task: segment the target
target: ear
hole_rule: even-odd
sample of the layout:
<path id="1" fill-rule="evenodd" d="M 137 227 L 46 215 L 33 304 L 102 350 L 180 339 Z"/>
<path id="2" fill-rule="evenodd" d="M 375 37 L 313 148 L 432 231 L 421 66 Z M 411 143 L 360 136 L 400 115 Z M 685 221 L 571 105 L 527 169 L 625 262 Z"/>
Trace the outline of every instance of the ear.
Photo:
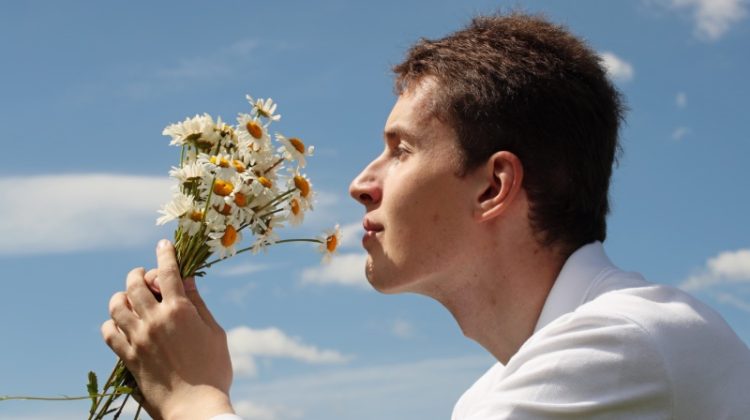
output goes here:
<path id="1" fill-rule="evenodd" d="M 480 182 L 476 201 L 475 216 L 477 221 L 482 222 L 490 220 L 501 215 L 506 211 L 517 196 L 522 187 L 523 175 L 523 167 L 519 158 L 513 153 L 506 151 L 495 152 L 487 161 L 486 164 L 477 169 L 480 173 L 478 178 Z"/>

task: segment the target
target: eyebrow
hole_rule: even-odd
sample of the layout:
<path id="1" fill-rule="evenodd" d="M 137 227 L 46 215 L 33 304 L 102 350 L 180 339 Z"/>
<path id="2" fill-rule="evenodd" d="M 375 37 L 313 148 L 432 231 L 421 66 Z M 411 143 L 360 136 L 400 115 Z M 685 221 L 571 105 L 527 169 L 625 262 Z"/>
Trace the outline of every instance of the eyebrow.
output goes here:
<path id="1" fill-rule="evenodd" d="M 402 126 L 396 126 L 388 129 L 384 131 L 384 139 L 388 140 L 391 139 L 397 138 L 412 142 L 418 141 L 419 137 L 413 132 L 408 130 Z"/>

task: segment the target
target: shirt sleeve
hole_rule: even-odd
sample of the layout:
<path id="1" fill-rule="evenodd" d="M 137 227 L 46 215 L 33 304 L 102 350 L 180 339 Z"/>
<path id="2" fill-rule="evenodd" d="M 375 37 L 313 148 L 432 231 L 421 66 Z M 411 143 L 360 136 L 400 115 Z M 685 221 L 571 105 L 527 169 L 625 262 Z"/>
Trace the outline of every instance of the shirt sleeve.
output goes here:
<path id="1" fill-rule="evenodd" d="M 479 392 L 472 394 L 470 388 L 454 410 L 453 420 L 548 419 L 657 419 L 670 418 L 672 400 L 669 376 L 662 356 L 656 343 L 648 333 L 636 323 L 622 316 L 605 315 L 584 312 L 565 315 L 532 336 L 488 384 Z"/>

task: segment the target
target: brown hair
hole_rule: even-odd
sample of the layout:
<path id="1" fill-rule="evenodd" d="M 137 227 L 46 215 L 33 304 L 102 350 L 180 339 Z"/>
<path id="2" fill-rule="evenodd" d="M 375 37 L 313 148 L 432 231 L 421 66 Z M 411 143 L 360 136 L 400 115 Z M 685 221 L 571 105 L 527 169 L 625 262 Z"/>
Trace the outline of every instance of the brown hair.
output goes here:
<path id="1" fill-rule="evenodd" d="M 564 245 L 565 253 L 594 240 L 604 241 L 606 234 L 606 216 L 609 211 L 608 188 L 618 146 L 618 130 L 625 110 L 620 95 L 608 79 L 597 54 L 563 27 L 551 23 L 540 17 L 514 13 L 507 15 L 477 17 L 464 29 L 438 40 L 421 39 L 408 51 L 406 59 L 395 67 L 397 93 L 401 93 L 427 75 L 436 78 L 434 113 L 437 117 L 454 127 L 462 151 L 463 175 L 479 166 L 497 151 L 506 150 L 518 155 L 524 167 L 524 187 L 530 200 L 530 221 L 544 245 Z"/>

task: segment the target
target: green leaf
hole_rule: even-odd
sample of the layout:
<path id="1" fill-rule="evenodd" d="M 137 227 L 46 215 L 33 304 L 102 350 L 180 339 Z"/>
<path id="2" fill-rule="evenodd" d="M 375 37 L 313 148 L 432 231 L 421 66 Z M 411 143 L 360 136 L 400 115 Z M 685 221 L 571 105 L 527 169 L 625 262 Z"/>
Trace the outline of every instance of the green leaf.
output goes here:
<path id="1" fill-rule="evenodd" d="M 133 388 L 132 388 L 128 386 L 121 386 L 116 388 L 115 393 L 120 394 L 130 394 L 133 392 Z"/>
<path id="2" fill-rule="evenodd" d="M 96 405 L 99 391 L 98 390 L 98 382 L 96 374 L 92 370 L 88 374 L 88 379 L 87 390 L 88 394 L 92 401 L 92 404 L 89 412 L 93 415 L 96 409 Z"/>

